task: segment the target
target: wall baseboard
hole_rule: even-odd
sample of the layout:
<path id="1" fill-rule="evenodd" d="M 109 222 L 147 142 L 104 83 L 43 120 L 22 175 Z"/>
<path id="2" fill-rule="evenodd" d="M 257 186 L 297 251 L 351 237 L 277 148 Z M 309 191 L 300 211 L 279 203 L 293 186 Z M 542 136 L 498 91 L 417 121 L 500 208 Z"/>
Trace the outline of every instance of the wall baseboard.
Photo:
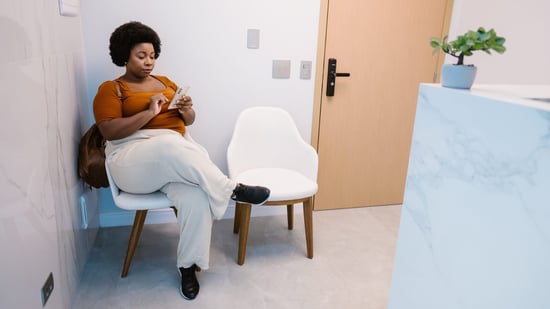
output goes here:
<path id="1" fill-rule="evenodd" d="M 121 211 L 104 213 L 100 213 L 99 218 L 99 227 L 105 227 L 128 226 L 134 225 L 133 224 L 135 213 L 134 211 L 128 211 L 121 209 L 119 210 Z M 178 222 L 172 209 L 167 208 L 163 209 L 152 210 L 148 212 L 145 223 L 148 224 L 157 224 Z M 286 215 L 286 207 L 282 206 L 265 206 L 267 207 L 259 206 L 253 206 L 251 216 L 253 217 Z M 235 206 L 231 204 L 226 211 L 222 219 L 234 219 Z M 301 203 L 300 204 L 295 205 L 295 215 L 303 212 Z"/>

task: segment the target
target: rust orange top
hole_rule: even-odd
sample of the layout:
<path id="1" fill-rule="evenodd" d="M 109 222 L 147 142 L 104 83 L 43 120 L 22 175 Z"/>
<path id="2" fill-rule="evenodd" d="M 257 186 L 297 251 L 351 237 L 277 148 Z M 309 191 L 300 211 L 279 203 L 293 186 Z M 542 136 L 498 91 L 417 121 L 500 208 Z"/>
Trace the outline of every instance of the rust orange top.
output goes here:
<path id="1" fill-rule="evenodd" d="M 165 84 L 165 89 L 161 91 L 143 91 L 135 92 L 131 90 L 125 82 L 120 79 L 113 81 L 105 81 L 99 87 L 93 103 L 93 110 L 96 123 L 117 118 L 128 117 L 145 110 L 149 108 L 150 101 L 150 97 L 159 93 L 163 93 L 170 101 L 177 90 L 177 85 L 165 76 L 152 76 Z M 177 109 L 168 109 L 168 103 L 162 106 L 161 111 L 144 126 L 140 129 L 171 129 L 183 134 L 185 133 L 185 124 Z M 122 98 L 119 98 L 115 84 L 118 83 L 120 87 Z"/>

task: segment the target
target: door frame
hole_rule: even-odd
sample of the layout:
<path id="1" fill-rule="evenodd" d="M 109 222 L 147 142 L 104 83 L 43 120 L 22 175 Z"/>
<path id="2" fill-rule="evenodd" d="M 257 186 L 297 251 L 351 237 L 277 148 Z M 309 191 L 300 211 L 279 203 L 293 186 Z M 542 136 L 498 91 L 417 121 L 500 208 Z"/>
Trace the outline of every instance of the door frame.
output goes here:
<path id="1" fill-rule="evenodd" d="M 319 24 L 318 39 L 316 61 L 314 93 L 313 112 L 311 143 L 316 150 L 318 150 L 319 142 L 320 121 L 321 111 L 322 92 L 324 81 L 324 75 L 326 40 L 329 0 L 320 0 L 320 13 Z"/>

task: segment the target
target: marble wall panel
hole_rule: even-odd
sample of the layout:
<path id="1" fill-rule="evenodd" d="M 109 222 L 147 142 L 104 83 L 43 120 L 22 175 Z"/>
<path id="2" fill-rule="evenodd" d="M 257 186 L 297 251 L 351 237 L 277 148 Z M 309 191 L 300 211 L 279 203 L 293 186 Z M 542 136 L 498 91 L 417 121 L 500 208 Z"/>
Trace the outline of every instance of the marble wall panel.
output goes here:
<path id="1" fill-rule="evenodd" d="M 85 189 L 76 172 L 78 150 L 77 146 L 82 131 L 87 128 L 89 115 L 87 106 L 80 17 L 60 17 L 57 1 L 3 0 L 0 15 L 0 34 L 3 41 L 0 50 L 0 107 L 0 248 L 0 308 L 42 308 L 40 290 L 50 272 L 53 272 L 55 290 L 47 303 L 50 308 L 70 308 L 78 284 L 79 278 L 97 229 L 97 224 L 89 224 L 87 230 L 83 229 L 79 200 L 81 195 L 86 196 L 93 210 L 96 192 Z"/>

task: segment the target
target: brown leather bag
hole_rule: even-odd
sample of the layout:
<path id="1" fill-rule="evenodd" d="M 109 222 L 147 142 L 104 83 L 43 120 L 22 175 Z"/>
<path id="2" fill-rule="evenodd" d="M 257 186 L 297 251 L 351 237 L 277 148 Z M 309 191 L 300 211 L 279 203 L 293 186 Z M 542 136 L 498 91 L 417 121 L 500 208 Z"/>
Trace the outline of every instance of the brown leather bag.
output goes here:
<path id="1" fill-rule="evenodd" d="M 105 163 L 105 140 L 96 124 L 93 124 L 81 138 L 79 146 L 79 174 L 82 179 L 91 186 L 96 188 L 109 187 L 108 179 L 106 174 Z M 112 81 L 116 88 L 118 97 L 122 101 L 123 97 L 121 91 L 120 86 L 117 81 Z"/>
<path id="2" fill-rule="evenodd" d="M 81 138 L 79 146 L 79 175 L 86 183 L 95 188 L 108 187 L 109 183 L 107 177 L 105 167 L 105 140 L 96 124 L 93 124 Z"/>

